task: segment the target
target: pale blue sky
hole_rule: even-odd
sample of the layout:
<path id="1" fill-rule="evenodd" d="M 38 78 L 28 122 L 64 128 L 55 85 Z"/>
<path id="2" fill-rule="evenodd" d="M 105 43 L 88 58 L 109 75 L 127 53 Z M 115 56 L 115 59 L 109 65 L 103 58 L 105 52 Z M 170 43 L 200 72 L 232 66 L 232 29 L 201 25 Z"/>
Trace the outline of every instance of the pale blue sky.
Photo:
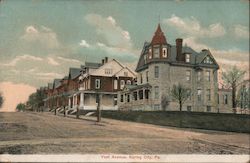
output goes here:
<path id="1" fill-rule="evenodd" d="M 150 41 L 159 21 L 160 14 L 160 23 L 169 43 L 174 44 L 177 37 L 183 38 L 185 43 L 198 51 L 204 48 L 209 48 L 217 59 L 226 66 L 232 64 L 237 64 L 244 61 L 248 58 L 249 44 L 249 2 L 245 0 L 240 1 L 234 0 L 208 1 L 190 1 L 180 0 L 176 1 L 150 0 L 116 0 L 94 0 L 88 1 L 72 0 L 3 0 L 0 5 L 0 82 L 8 81 L 28 84 L 37 87 L 43 85 L 57 77 L 61 77 L 67 74 L 69 67 L 77 67 L 86 60 L 91 61 L 99 61 L 105 56 L 118 59 L 126 64 L 133 65 L 136 63 L 142 47 L 145 40 Z"/>

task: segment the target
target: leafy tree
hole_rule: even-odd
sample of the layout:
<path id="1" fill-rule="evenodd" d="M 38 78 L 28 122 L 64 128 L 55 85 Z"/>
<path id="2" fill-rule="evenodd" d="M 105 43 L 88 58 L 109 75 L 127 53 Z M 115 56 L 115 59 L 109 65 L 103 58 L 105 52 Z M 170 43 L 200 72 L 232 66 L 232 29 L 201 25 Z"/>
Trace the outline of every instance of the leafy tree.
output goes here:
<path id="1" fill-rule="evenodd" d="M 242 80 L 244 76 L 245 73 L 246 72 L 239 69 L 235 66 L 232 66 L 234 67 L 230 70 L 226 72 L 223 72 L 222 74 L 222 78 L 224 83 L 230 87 L 228 88 L 232 88 L 232 107 L 235 108 L 237 107 L 236 94 L 237 88 Z"/>
<path id="2" fill-rule="evenodd" d="M 4 100 L 4 99 L 1 92 L 0 93 L 0 109 L 2 107 Z"/>
<path id="3" fill-rule="evenodd" d="M 43 107 L 44 105 L 44 101 L 43 101 L 46 97 L 45 91 L 43 89 L 39 89 L 34 93 L 32 93 L 29 97 L 28 101 L 27 102 L 27 106 L 33 111 L 38 111 L 38 109 Z"/>
<path id="4" fill-rule="evenodd" d="M 186 88 L 180 84 L 176 85 L 173 85 L 173 87 L 171 91 L 171 95 L 177 102 L 178 100 L 179 106 L 180 111 L 182 111 L 182 107 L 185 102 L 189 97 L 191 92 L 190 93 L 189 89 Z"/>
<path id="5" fill-rule="evenodd" d="M 24 105 L 26 104 L 20 103 L 16 106 L 16 110 L 20 112 L 21 111 L 25 111 L 26 106 Z"/>

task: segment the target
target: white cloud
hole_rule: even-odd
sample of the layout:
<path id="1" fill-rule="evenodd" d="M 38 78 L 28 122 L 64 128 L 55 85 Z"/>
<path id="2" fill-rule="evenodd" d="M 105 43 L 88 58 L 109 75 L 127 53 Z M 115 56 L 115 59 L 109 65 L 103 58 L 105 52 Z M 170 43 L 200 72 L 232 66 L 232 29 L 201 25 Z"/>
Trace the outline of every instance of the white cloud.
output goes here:
<path id="1" fill-rule="evenodd" d="M 183 43 L 184 45 L 188 45 L 188 46 L 193 48 L 195 50 L 199 52 L 200 51 L 203 49 L 208 49 L 209 47 L 208 46 L 197 41 L 197 38 L 193 37 L 188 37 L 184 39 L 183 38 Z"/>
<path id="2" fill-rule="evenodd" d="M 245 26 L 241 25 L 237 24 L 239 25 L 235 25 L 234 28 L 234 34 L 237 38 L 241 38 L 248 39 L 249 37 L 249 28 Z"/>
<path id="3" fill-rule="evenodd" d="M 90 46 L 87 42 L 86 40 L 80 40 L 82 41 L 78 44 L 82 47 L 84 47 L 89 48 Z"/>
<path id="4" fill-rule="evenodd" d="M 65 75 L 59 73 L 51 72 L 38 72 L 40 73 L 36 73 L 35 75 L 45 78 L 53 79 L 57 78 L 61 78 Z"/>
<path id="5" fill-rule="evenodd" d="M 52 58 L 51 57 L 47 57 L 48 63 L 51 65 L 56 66 L 61 65 L 59 63 Z"/>
<path id="6" fill-rule="evenodd" d="M 3 63 L 0 65 L 7 66 L 16 66 L 16 64 L 20 61 L 24 60 L 37 61 L 43 61 L 43 58 L 38 57 L 25 54 L 26 55 L 17 56 L 11 61 L 8 63 Z"/>
<path id="7" fill-rule="evenodd" d="M 108 16 L 107 18 L 100 16 L 102 15 L 94 14 L 89 14 L 85 16 L 85 20 L 91 25 L 95 27 L 98 34 L 102 36 L 105 40 L 105 44 L 116 47 L 123 48 L 131 48 L 132 44 L 131 45 L 131 40 L 129 32 L 125 30 L 117 24 L 116 20 L 111 16 Z"/>
<path id="8" fill-rule="evenodd" d="M 223 26 L 219 23 L 212 24 L 207 27 L 202 27 L 200 23 L 195 17 L 187 18 L 181 18 L 173 14 L 170 19 L 164 19 L 163 22 L 168 25 L 171 26 L 172 26 L 180 32 L 189 36 L 196 37 L 210 37 L 210 38 L 223 36 L 226 32 Z"/>
<path id="9" fill-rule="evenodd" d="M 56 33 L 51 30 L 50 28 L 43 26 L 39 27 L 41 28 L 39 29 L 32 25 L 25 27 L 25 31 L 24 35 L 21 36 L 21 40 L 24 40 L 28 42 L 37 42 L 44 46 L 45 46 L 50 49 L 59 48 L 60 45 L 58 40 L 57 37 Z"/>
<path id="10" fill-rule="evenodd" d="M 0 107 L 0 111 L 7 112 L 11 112 L 15 111 L 16 105 L 21 102 L 23 102 L 22 103 L 27 101 L 30 94 L 36 91 L 36 88 L 32 86 L 25 84 L 15 84 L 11 82 L 4 82 L 0 83 L 0 91 L 2 91 L 4 99 L 3 107 L 1 109 Z"/>
<path id="11" fill-rule="evenodd" d="M 59 59 L 66 62 L 70 62 L 81 63 L 79 60 L 69 58 L 61 57 L 56 57 Z"/>

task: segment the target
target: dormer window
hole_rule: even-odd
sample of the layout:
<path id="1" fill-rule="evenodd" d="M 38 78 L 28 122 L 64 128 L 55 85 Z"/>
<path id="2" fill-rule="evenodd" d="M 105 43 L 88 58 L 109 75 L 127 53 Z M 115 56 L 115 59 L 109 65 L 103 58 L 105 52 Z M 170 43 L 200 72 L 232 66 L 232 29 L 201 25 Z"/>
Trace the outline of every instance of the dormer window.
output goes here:
<path id="1" fill-rule="evenodd" d="M 153 52 L 153 57 L 155 58 L 159 58 L 160 56 L 160 50 L 159 45 L 155 46 L 154 45 Z"/>
<path id="2" fill-rule="evenodd" d="M 167 58 L 167 48 L 162 48 L 162 54 L 163 58 Z"/>
<path id="3" fill-rule="evenodd" d="M 186 63 L 190 63 L 190 54 L 186 54 L 185 57 L 185 61 Z"/>

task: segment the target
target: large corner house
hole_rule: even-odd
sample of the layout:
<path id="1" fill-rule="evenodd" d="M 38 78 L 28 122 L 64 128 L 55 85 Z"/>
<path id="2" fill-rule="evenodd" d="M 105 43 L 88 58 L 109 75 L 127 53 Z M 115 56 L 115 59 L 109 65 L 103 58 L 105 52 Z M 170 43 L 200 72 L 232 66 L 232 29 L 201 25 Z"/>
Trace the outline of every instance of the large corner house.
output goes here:
<path id="1" fill-rule="evenodd" d="M 102 63 L 95 63 L 87 62 L 79 68 L 69 68 L 69 74 L 62 79 L 54 79 L 53 83 L 49 83 L 47 88 L 47 97 L 45 100 L 45 106 L 50 109 L 55 108 L 59 108 L 66 107 L 70 110 L 75 110 L 77 106 L 81 110 L 95 110 L 97 105 L 96 100 L 96 94 L 101 94 L 101 110 L 118 110 L 117 101 L 117 92 L 123 89 L 125 85 L 133 84 L 135 77 L 135 72 L 126 67 L 119 62 L 113 58 L 110 62 L 106 56 L 102 61 Z"/>
<path id="2" fill-rule="evenodd" d="M 187 46 L 183 46 L 183 41 L 180 37 L 176 39 L 176 44 L 174 45 L 169 44 L 159 24 L 155 32 L 151 42 L 145 42 L 135 71 L 137 72 L 137 84 L 130 85 L 126 85 L 123 90 L 119 93 L 118 102 L 119 109 L 124 110 L 178 110 L 179 108 L 178 104 L 171 96 L 170 92 L 174 85 L 179 83 L 188 88 L 191 94 L 188 100 L 184 103 L 183 108 L 184 111 L 196 111 L 217 112 L 218 106 L 218 85 L 217 72 L 219 67 L 209 50 L 205 49 L 200 52 L 196 52 L 191 48 Z M 166 101 L 170 101 L 168 105 Z"/>

